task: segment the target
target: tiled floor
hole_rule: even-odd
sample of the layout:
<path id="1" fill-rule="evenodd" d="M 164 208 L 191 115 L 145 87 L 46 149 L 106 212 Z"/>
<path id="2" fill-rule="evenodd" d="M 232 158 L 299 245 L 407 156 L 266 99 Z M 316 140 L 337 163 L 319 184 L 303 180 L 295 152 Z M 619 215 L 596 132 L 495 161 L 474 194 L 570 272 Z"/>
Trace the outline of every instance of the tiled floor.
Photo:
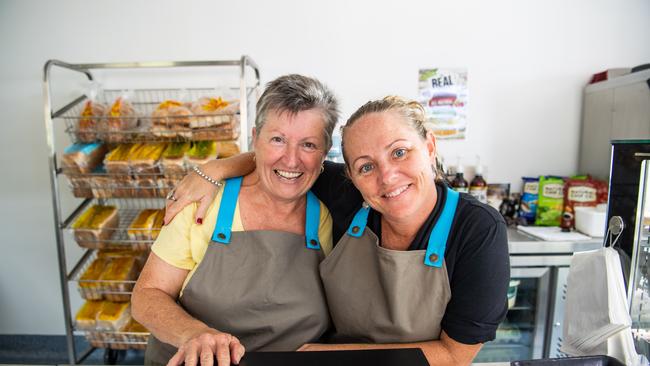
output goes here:
<path id="1" fill-rule="evenodd" d="M 49 365 L 64 364 L 69 364 L 67 352 L 66 340 L 65 336 L 20 335 L 0 335 L 0 364 L 45 364 Z M 124 365 L 139 365 L 143 364 L 144 356 L 144 351 L 130 350 L 121 353 L 118 363 Z M 104 359 L 105 349 L 96 349 L 82 364 L 89 364 L 100 365 L 105 364 Z M 78 356 L 88 348 L 88 344 L 83 337 L 75 337 L 75 343 Z"/>

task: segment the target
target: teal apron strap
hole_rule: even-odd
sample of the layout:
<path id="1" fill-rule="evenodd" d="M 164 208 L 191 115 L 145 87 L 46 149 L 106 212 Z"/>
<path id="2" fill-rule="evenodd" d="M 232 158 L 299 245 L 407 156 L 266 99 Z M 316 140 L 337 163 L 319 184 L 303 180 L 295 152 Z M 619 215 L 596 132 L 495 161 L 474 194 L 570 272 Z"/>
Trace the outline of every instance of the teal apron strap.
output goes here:
<path id="1" fill-rule="evenodd" d="M 424 263 L 428 266 L 441 268 L 444 260 L 444 254 L 446 247 L 447 241 L 459 199 L 459 193 L 446 187 L 446 197 L 444 206 L 442 212 L 435 225 L 430 235 L 427 247 Z"/>
<path id="2" fill-rule="evenodd" d="M 312 192 L 308 190 L 307 194 L 306 217 L 305 230 L 306 244 L 307 248 L 319 250 L 320 248 L 320 244 L 318 234 L 319 234 L 320 218 L 320 202 Z"/>
<path id="3" fill-rule="evenodd" d="M 237 177 L 226 180 L 223 195 L 221 201 L 217 219 L 215 229 L 212 235 L 212 241 L 213 241 L 225 244 L 229 244 L 231 236 L 232 224 L 239 193 L 242 181 L 242 177 Z"/>
<path id="4" fill-rule="evenodd" d="M 361 209 L 356 213 L 347 231 L 347 234 L 354 237 L 358 237 L 362 236 L 366 226 L 369 213 L 370 207 L 364 202 Z"/>

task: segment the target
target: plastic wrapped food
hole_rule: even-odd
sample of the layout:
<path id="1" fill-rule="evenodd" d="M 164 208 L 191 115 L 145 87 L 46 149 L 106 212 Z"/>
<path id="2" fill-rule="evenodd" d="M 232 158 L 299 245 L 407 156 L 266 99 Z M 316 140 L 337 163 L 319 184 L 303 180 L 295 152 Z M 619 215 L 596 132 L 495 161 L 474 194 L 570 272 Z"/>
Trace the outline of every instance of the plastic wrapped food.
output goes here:
<path id="1" fill-rule="evenodd" d="M 192 104 L 191 110 L 193 114 L 190 124 L 190 128 L 200 128 L 213 127 L 228 123 L 234 123 L 234 116 L 239 110 L 239 102 L 235 100 L 227 101 L 219 97 L 202 97 L 199 100 Z"/>
<path id="2" fill-rule="evenodd" d="M 112 174 L 129 174 L 129 157 L 132 153 L 132 150 L 137 150 L 142 144 L 120 144 L 109 152 L 104 159 L 104 166 L 107 173 Z"/>
<path id="3" fill-rule="evenodd" d="M 79 330 L 95 330 L 97 323 L 97 317 L 102 307 L 102 301 L 86 301 L 77 313 L 75 317 L 75 328 Z"/>
<path id="4" fill-rule="evenodd" d="M 78 283 L 80 293 L 83 298 L 87 300 L 101 300 L 103 297 L 101 284 L 99 280 L 102 274 L 110 262 L 110 258 L 96 258 L 81 276 Z"/>
<path id="5" fill-rule="evenodd" d="M 79 141 L 84 142 L 91 142 L 98 139 L 97 130 L 101 123 L 101 118 L 106 114 L 108 107 L 104 104 L 93 100 L 89 100 L 85 102 L 77 124 L 77 132 L 76 134 Z"/>
<path id="6" fill-rule="evenodd" d="M 162 169 L 165 177 L 181 177 L 187 173 L 185 165 L 185 155 L 190 148 L 191 144 L 188 142 L 173 142 L 168 145 L 162 156 Z"/>
<path id="7" fill-rule="evenodd" d="M 101 308 L 97 316 L 97 329 L 102 330 L 117 331 L 125 326 L 131 318 L 130 313 L 130 302 L 124 302 L 102 301 Z"/>
<path id="8" fill-rule="evenodd" d="M 111 259 L 100 277 L 100 281 L 102 281 L 105 288 L 104 298 L 111 301 L 129 301 L 131 292 L 134 285 L 131 281 L 134 281 L 137 277 L 139 269 L 137 257 L 118 257 Z"/>
<path id="9" fill-rule="evenodd" d="M 192 129 L 192 140 L 200 141 L 207 140 L 221 141 L 226 140 L 233 140 L 238 138 L 240 132 L 239 119 L 239 115 L 234 115 L 232 122 L 210 127 L 202 128 L 198 128 Z"/>
<path id="10" fill-rule="evenodd" d="M 75 143 L 75 144 L 68 146 L 64 151 L 62 158 L 62 166 L 64 174 L 84 174 L 89 173 L 101 163 L 107 150 L 105 145 L 101 143 Z"/>
<path id="11" fill-rule="evenodd" d="M 141 211 L 131 223 L 128 229 L 128 235 L 130 240 L 151 240 L 151 230 L 153 226 L 156 216 L 159 210 L 153 209 L 146 209 Z"/>
<path id="12" fill-rule="evenodd" d="M 115 206 L 111 206 L 93 205 L 82 214 L 72 225 L 74 232 L 75 239 L 80 246 L 90 248 L 98 248 L 100 241 L 109 239 L 117 227 L 119 222 L 118 211 Z"/>
<path id="13" fill-rule="evenodd" d="M 163 137 L 174 137 L 178 136 L 189 137 L 190 131 L 189 127 L 192 113 L 188 107 L 182 102 L 174 100 L 165 100 L 157 106 L 157 108 L 152 112 L 151 119 L 152 124 L 151 129 L 152 133 L 156 136 Z"/>
<path id="14" fill-rule="evenodd" d="M 105 140 L 111 142 L 123 142 L 128 141 L 137 126 L 138 118 L 138 114 L 129 99 L 130 93 L 126 92 L 115 100 L 108 111 L 107 116 L 103 122 L 102 130 L 106 132 L 106 136 Z"/>
<path id="15" fill-rule="evenodd" d="M 192 145 L 187 154 L 188 160 L 189 165 L 200 165 L 204 163 L 217 158 L 216 141 L 194 141 Z"/>
<path id="16" fill-rule="evenodd" d="M 128 157 L 131 170 L 134 174 L 155 174 L 159 173 L 159 161 L 166 147 L 167 143 L 147 143 L 143 144 L 138 144 L 137 148 L 131 150 Z"/>
<path id="17" fill-rule="evenodd" d="M 239 144 L 235 141 L 217 141 L 217 147 L 216 147 L 218 154 L 218 158 L 225 158 L 230 157 L 236 155 L 240 153 Z"/>

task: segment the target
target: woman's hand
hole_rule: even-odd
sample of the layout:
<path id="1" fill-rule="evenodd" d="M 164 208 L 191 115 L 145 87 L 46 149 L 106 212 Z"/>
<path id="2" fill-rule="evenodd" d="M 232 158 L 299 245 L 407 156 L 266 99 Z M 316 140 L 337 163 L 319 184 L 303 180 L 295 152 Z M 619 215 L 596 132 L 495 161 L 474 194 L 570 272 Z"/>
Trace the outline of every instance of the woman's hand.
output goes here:
<path id="1" fill-rule="evenodd" d="M 201 224 L 209 206 L 216 195 L 218 187 L 209 182 L 194 172 L 189 172 L 174 189 L 173 194 L 174 200 L 170 199 L 166 200 L 166 208 L 164 220 L 166 226 L 184 207 L 193 202 L 200 202 L 194 218 L 196 223 Z"/>
<path id="2" fill-rule="evenodd" d="M 183 179 L 175 189 L 173 194 L 174 200 L 170 199 L 166 203 L 166 211 L 163 224 L 167 225 L 184 207 L 193 202 L 200 202 L 194 219 L 197 224 L 201 224 L 208 208 L 216 195 L 218 188 L 214 185 L 194 172 L 190 171 Z M 254 153 L 249 152 L 222 159 L 214 160 L 204 164 L 199 167 L 202 172 L 216 181 L 223 179 L 246 175 L 255 169 Z"/>
<path id="3" fill-rule="evenodd" d="M 238 339 L 231 334 L 220 332 L 211 328 L 207 328 L 193 336 L 180 347 L 175 355 L 168 361 L 168 366 L 175 366 L 183 363 L 187 366 L 194 366 L 198 365 L 205 366 L 211 366 L 215 365 L 214 360 L 216 356 L 216 365 L 223 366 L 228 366 L 232 363 L 238 365 L 245 352 L 245 349 Z"/>

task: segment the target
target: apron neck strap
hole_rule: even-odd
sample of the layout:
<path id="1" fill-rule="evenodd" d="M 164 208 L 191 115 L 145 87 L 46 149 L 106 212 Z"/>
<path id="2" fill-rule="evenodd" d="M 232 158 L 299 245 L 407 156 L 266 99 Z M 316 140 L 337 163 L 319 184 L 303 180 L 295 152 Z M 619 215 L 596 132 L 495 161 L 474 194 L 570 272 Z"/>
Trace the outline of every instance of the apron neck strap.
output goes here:
<path id="1" fill-rule="evenodd" d="M 367 221 L 370 209 L 370 207 L 364 202 L 361 209 L 358 210 L 353 219 L 347 231 L 347 234 L 354 237 L 361 237 L 367 225 Z"/>
<path id="2" fill-rule="evenodd" d="M 444 207 L 429 237 L 424 263 L 428 266 L 441 268 L 444 261 L 444 255 L 449 234 L 456 210 L 459 198 L 459 193 L 447 187 L 446 188 L 446 195 Z"/>
<path id="3" fill-rule="evenodd" d="M 226 180 L 214 231 L 212 235 L 212 240 L 224 244 L 229 244 L 231 236 L 233 219 L 243 177 L 236 177 Z M 320 203 L 314 194 L 310 191 L 307 191 L 307 201 L 305 231 L 306 243 L 307 248 L 319 250 L 321 248 L 318 235 L 320 223 Z"/>
<path id="4" fill-rule="evenodd" d="M 305 229 L 306 245 L 307 248 L 311 249 L 320 250 L 320 242 L 318 236 L 319 232 L 320 220 L 320 202 L 312 192 L 308 190 L 306 197 L 307 200 Z"/>
<path id="5" fill-rule="evenodd" d="M 226 180 L 215 227 L 212 237 L 213 241 L 225 244 L 229 244 L 231 236 L 231 229 L 237 201 L 242 181 L 242 177 L 234 177 Z"/>

